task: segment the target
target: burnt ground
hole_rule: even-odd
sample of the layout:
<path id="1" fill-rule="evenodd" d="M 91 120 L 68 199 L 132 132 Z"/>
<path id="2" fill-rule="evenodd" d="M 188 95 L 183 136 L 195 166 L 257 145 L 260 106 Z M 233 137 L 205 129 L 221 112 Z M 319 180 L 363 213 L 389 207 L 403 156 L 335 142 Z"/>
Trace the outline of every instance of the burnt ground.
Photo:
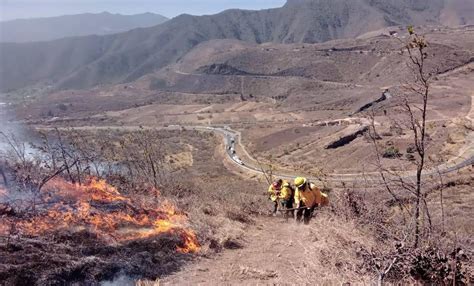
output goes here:
<path id="1" fill-rule="evenodd" d="M 132 277 L 154 279 L 162 275 L 169 274 L 177 270 L 186 261 L 190 259 L 189 255 L 176 253 L 176 245 L 180 243 L 179 236 L 172 234 L 166 234 L 153 238 L 139 240 L 128 243 L 113 245 L 94 234 L 85 230 L 77 232 L 59 232 L 40 237 L 14 236 L 0 238 L 0 255 L 2 259 L 0 266 L 0 280 L 3 285 L 69 285 L 73 284 L 84 285 L 99 285 L 100 281 L 111 280 L 118 274 L 123 274 Z"/>

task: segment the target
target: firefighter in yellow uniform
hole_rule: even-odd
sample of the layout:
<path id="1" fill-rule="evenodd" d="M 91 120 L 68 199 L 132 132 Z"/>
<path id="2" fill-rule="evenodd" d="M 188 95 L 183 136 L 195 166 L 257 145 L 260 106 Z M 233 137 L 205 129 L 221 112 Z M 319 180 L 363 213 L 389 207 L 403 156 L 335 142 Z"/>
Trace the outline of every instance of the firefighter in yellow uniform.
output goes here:
<path id="1" fill-rule="evenodd" d="M 315 184 L 309 182 L 305 177 L 297 177 L 294 182 L 296 187 L 294 199 L 296 206 L 297 210 L 295 220 L 300 223 L 302 219 L 305 224 L 308 224 L 316 207 L 322 206 L 323 200 L 323 196 L 325 196 Z"/>
<path id="2" fill-rule="evenodd" d="M 289 209 L 293 208 L 293 204 L 294 194 L 293 189 L 290 184 L 286 180 L 279 179 L 272 183 L 269 187 L 268 191 L 271 200 L 274 204 L 273 214 L 276 215 L 278 207 L 279 202 L 283 208 Z"/>

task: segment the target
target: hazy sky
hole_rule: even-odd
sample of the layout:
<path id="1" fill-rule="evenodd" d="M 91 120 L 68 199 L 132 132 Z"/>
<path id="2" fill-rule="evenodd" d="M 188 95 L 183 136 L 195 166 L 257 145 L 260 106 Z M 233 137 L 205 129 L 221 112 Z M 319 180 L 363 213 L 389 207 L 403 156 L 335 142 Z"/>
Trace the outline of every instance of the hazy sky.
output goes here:
<path id="1" fill-rule="evenodd" d="M 213 14 L 229 8 L 254 9 L 261 9 L 281 6 L 287 1 L 283 0 L 176 0 L 0 0 L 0 20 L 2 21 L 20 18 L 30 18 L 55 16 L 67 14 L 74 14 L 90 12 L 95 13 L 106 11 L 113 13 L 128 14 L 134 14 L 146 12 L 152 12 L 164 15 L 170 18 L 183 13 L 198 15 L 207 14 Z"/>

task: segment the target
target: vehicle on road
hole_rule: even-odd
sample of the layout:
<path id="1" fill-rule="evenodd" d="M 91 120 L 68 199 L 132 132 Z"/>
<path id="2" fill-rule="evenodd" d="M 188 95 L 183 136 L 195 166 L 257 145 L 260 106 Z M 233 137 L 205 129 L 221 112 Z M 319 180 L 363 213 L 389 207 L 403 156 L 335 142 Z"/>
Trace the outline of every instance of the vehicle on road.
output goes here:
<path id="1" fill-rule="evenodd" d="M 244 165 L 243 161 L 236 155 L 235 155 L 232 157 L 234 161 L 240 165 Z"/>

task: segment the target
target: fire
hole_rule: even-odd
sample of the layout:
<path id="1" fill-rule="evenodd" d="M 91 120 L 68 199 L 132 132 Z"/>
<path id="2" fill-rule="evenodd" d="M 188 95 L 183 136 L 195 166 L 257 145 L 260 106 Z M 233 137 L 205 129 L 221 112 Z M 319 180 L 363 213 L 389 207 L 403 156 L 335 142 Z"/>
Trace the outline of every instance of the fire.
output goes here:
<path id="1" fill-rule="evenodd" d="M 115 187 L 111 186 L 104 180 L 99 180 L 95 178 L 90 178 L 86 184 L 82 185 L 77 183 L 73 184 L 68 182 L 61 179 L 56 179 L 52 180 L 47 184 L 46 188 L 50 191 L 52 190 L 64 198 L 76 198 L 81 201 L 85 200 L 89 200 L 112 203 L 112 202 L 123 201 L 130 202 L 130 200 L 121 195 Z"/>
<path id="2" fill-rule="evenodd" d="M 197 239 L 195 234 L 193 233 L 186 233 L 186 234 L 183 238 L 185 242 L 185 247 L 178 247 L 178 251 L 182 252 L 183 253 L 195 253 L 199 251 L 200 250 L 200 246 L 197 242 Z"/>
<path id="3" fill-rule="evenodd" d="M 185 253 L 194 253 L 199 251 L 200 247 L 195 233 L 186 227 L 188 221 L 186 215 L 180 213 L 172 203 L 167 201 L 162 202 L 159 208 L 155 209 L 146 208 L 139 204 L 133 203 L 131 199 L 124 196 L 115 188 L 105 181 L 94 178 L 89 179 L 85 184 L 73 184 L 59 178 L 51 180 L 44 186 L 41 196 L 49 208 L 41 211 L 31 219 L 19 221 L 16 227 L 26 235 L 39 235 L 60 230 L 75 229 L 85 229 L 94 232 L 103 237 L 120 243 L 138 239 L 143 239 L 167 233 L 176 235 L 181 238 L 182 243 L 176 247 L 178 252 Z"/>

